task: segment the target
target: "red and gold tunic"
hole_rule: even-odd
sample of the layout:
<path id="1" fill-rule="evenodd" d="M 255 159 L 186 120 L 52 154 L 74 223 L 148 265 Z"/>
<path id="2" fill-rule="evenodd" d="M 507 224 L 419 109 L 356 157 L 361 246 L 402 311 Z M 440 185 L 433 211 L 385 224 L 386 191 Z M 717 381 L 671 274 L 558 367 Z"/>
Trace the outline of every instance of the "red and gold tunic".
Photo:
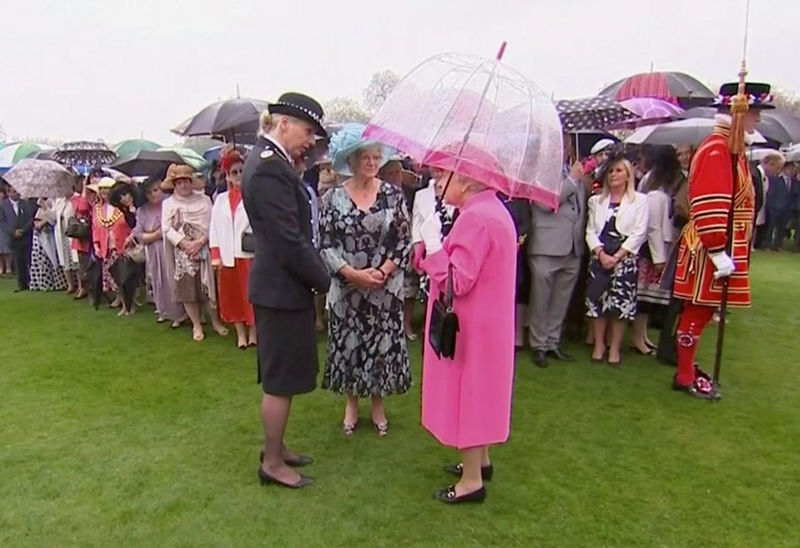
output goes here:
<path id="1" fill-rule="evenodd" d="M 748 273 L 755 202 L 755 195 L 748 164 L 743 153 L 738 160 L 738 175 L 736 188 L 732 190 L 732 160 L 727 140 L 729 129 L 718 125 L 714 133 L 701 144 L 694 157 L 689 177 L 688 189 L 690 208 L 690 220 L 684 229 L 679 245 L 674 288 L 674 296 L 699 305 L 718 306 L 721 302 L 723 282 L 714 278 L 715 267 L 707 254 L 726 250 L 728 214 L 733 206 L 733 235 L 732 258 L 735 264 L 735 271 L 729 279 L 728 305 L 738 307 L 748 307 L 751 301 Z"/>

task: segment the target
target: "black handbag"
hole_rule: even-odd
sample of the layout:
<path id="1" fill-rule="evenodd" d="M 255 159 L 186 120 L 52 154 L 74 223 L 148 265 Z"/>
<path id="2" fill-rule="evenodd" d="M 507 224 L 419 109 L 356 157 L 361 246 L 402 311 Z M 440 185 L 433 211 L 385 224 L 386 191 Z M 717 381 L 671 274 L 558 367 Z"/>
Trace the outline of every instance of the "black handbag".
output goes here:
<path id="1" fill-rule="evenodd" d="M 242 234 L 241 247 L 243 252 L 251 253 L 255 253 L 255 238 L 253 232 L 243 232 Z"/>
<path id="2" fill-rule="evenodd" d="M 454 359 L 455 354 L 457 335 L 459 331 L 459 318 L 453 310 L 453 290 L 452 267 L 449 267 L 445 292 L 441 294 L 433 304 L 431 314 L 429 329 L 429 342 L 438 358 Z"/>
<path id="3" fill-rule="evenodd" d="M 586 292 L 586 298 L 592 301 L 597 301 L 609 288 L 611 284 L 612 271 L 605 270 L 601 265 L 598 259 L 594 259 L 590 264 L 590 278 Z M 615 216 L 611 217 L 604 226 L 600 236 L 600 239 L 603 244 L 603 250 L 606 254 L 613 255 L 621 248 L 626 238 L 621 238 L 614 235 L 615 231 Z"/>
<path id="4" fill-rule="evenodd" d="M 65 233 L 67 237 L 74 238 L 83 241 L 88 241 L 91 236 L 91 227 L 87 218 L 79 217 L 70 217 L 67 222 Z"/>

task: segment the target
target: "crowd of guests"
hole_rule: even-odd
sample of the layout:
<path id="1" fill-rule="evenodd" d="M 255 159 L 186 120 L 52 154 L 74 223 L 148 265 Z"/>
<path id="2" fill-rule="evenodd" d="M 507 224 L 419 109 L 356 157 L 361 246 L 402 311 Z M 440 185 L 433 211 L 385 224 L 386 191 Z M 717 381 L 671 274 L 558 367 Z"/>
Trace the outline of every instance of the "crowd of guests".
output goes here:
<path id="1" fill-rule="evenodd" d="M 483 499 L 483 482 L 494 473 L 487 447 L 508 437 L 514 350 L 529 346 L 535 366 L 547 368 L 550 360 L 573 361 L 563 345 L 566 332 L 586 339 L 592 362 L 621 367 L 628 324 L 632 324 L 631 350 L 674 362 L 670 277 L 677 238 L 689 215 L 687 181 L 693 155 L 690 147 L 659 146 L 630 149 L 605 139 L 596 142 L 588 158 L 577 158 L 574 136 L 565 135 L 563 183 L 558 209 L 506 198 L 474 180 L 422 166 L 376 142 L 362 139 L 363 125 L 346 125 L 332 137 L 325 154 L 301 144 L 314 142 L 313 134 L 299 135 L 291 118 L 266 115 L 262 120 L 262 142 L 246 152 L 226 147 L 219 163 L 220 176 L 210 186 L 187 165 L 171 165 L 164 175 L 137 184 L 117 181 L 98 168 L 81 180 L 71 194 L 54 199 L 23 200 L 12 187 L 6 187 L 0 209 L 0 270 L 7 275 L 13 263 L 19 290 L 62 291 L 119 309 L 119 316 L 129 316 L 146 302 L 154 304 L 155 321 L 177 328 L 189 321 L 193 341 L 203 341 L 205 320 L 223 338 L 233 324 L 238 349 L 259 348 L 259 361 L 316 361 L 315 348 L 293 356 L 260 339 L 258 325 L 286 321 L 281 330 L 305 329 L 305 314 L 278 316 L 254 294 L 254 253 L 268 253 L 259 203 L 242 191 L 243 177 L 260 167 L 246 167 L 276 155 L 289 157 L 299 185 L 290 188 L 308 213 L 307 233 L 315 256 L 308 262 L 299 239 L 297 256 L 276 258 L 276 267 L 291 271 L 317 292 L 313 323 L 328 333 L 322 387 L 345 397 L 341 431 L 351 437 L 360 426 L 359 399 L 370 399 L 370 424 L 379 437 L 390 433 L 385 398 L 407 392 L 411 385 L 408 342 L 416 339 L 415 306 L 420 301 L 431 303 L 447 292 L 460 302 L 462 330 L 461 344 L 469 346 L 460 368 L 452 368 L 424 337 L 422 422 L 441 442 L 461 449 L 463 462 L 446 468 L 462 481 L 436 494 L 443 503 Z M 758 247 L 780 248 L 791 225 L 797 231 L 800 188 L 794 167 L 777 152 L 766 155 L 757 168 Z M 306 480 L 280 467 L 309 463 L 282 446 L 282 430 L 271 435 L 281 440 L 276 453 L 268 444 L 259 474 L 262 480 L 300 488 Z M 280 375 L 266 368 L 265 394 L 297 394 L 315 388 L 316 371 L 283 387 Z M 285 228 L 297 220 L 295 212 L 279 208 L 270 210 L 277 240 L 294 241 Z M 660 345 L 649 339 L 648 326 L 663 327 Z M 492 406 L 469 406 L 480 398 L 492 399 Z M 292 293 L 289 285 L 268 290 Z M 295 155 L 288 144 L 298 141 Z M 486 363 L 507 364 L 487 369 Z"/>

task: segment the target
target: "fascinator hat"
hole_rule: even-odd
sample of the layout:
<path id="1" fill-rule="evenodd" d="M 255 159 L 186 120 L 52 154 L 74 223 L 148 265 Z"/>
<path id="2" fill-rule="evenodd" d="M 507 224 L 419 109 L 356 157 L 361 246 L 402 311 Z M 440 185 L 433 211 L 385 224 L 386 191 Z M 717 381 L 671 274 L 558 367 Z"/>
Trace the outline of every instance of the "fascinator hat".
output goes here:
<path id="1" fill-rule="evenodd" d="M 345 176 L 352 176 L 353 173 L 348 161 L 357 152 L 364 149 L 378 147 L 381 151 L 382 158 L 380 167 L 386 164 L 395 152 L 393 149 L 375 140 L 363 139 L 362 135 L 366 125 L 357 123 L 348 123 L 343 125 L 339 131 L 331 137 L 329 147 L 329 154 L 332 160 L 332 166 L 335 172 Z"/>

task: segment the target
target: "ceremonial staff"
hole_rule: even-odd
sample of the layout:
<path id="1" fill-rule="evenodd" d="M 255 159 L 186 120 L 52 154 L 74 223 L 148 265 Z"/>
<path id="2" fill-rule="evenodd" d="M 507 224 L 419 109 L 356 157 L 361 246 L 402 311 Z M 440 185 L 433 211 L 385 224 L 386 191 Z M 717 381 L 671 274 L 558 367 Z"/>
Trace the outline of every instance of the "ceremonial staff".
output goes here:
<path id="1" fill-rule="evenodd" d="M 734 206 L 739 175 L 739 166 L 740 158 L 744 151 L 744 118 L 749 108 L 748 99 L 745 91 L 747 74 L 746 61 L 750 0 L 746 1 L 745 27 L 742 60 L 739 75 L 739 82 L 737 95 L 732 99 L 730 110 L 732 119 L 728 144 L 730 149 L 732 170 L 731 193 L 731 205 L 727 219 L 725 252 L 728 256 L 733 257 L 733 235 Z M 716 347 L 713 374 L 713 382 L 715 386 L 719 386 L 719 381 L 722 358 L 722 354 L 727 312 L 727 306 L 730 275 L 722 279 L 722 289 Z"/>

